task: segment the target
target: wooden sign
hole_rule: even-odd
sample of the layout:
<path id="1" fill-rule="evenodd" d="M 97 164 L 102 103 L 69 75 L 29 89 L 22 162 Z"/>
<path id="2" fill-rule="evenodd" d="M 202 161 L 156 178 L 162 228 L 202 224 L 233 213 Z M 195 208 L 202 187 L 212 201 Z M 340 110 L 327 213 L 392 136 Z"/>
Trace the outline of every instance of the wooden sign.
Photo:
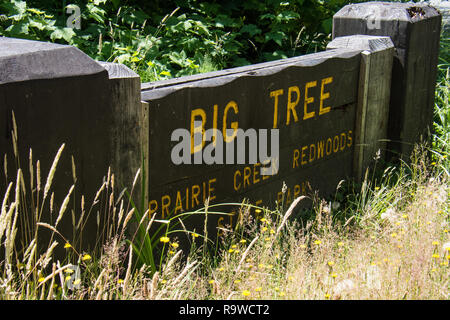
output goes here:
<path id="1" fill-rule="evenodd" d="M 353 152 L 355 137 L 355 120 L 358 92 L 358 81 L 360 65 L 360 51 L 340 49 L 321 53 L 202 75 L 143 85 L 141 99 L 149 104 L 149 159 L 148 163 L 149 183 L 149 212 L 165 219 L 170 216 L 202 207 L 208 197 L 212 203 L 229 201 L 238 202 L 247 197 L 254 204 L 272 206 L 281 199 L 283 183 L 286 183 L 285 197 L 288 202 L 301 195 L 319 189 L 324 196 L 334 192 L 339 181 L 352 175 Z M 219 137 L 232 142 L 237 139 L 226 131 L 239 128 L 246 132 L 253 129 L 279 130 L 279 153 L 272 163 L 274 167 L 271 175 L 262 175 L 263 162 L 249 163 L 251 156 L 256 150 L 253 141 L 245 145 L 245 163 L 232 163 L 194 164 L 194 157 L 208 148 L 208 142 L 197 144 L 192 138 L 191 163 L 174 164 L 171 158 L 172 149 L 180 142 L 171 140 L 172 133 L 181 127 L 187 130 L 194 136 L 194 121 L 199 121 L 204 131 L 212 128 L 220 131 Z"/>

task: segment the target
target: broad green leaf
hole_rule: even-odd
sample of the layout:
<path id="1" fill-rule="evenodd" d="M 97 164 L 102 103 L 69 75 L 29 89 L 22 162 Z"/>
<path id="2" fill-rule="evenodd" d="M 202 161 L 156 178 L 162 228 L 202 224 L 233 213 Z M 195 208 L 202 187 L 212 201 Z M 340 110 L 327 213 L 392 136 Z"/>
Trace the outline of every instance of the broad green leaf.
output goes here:
<path id="1" fill-rule="evenodd" d="M 46 27 L 46 25 L 40 22 L 34 20 L 30 20 L 29 26 L 32 27 L 37 28 L 39 30 L 44 30 Z"/>
<path id="2" fill-rule="evenodd" d="M 12 25 L 5 30 L 10 33 L 11 36 L 15 36 L 26 35 L 29 33 L 29 27 L 28 29 L 29 24 L 25 22 L 19 22 L 17 23 Z"/>
<path id="3" fill-rule="evenodd" d="M 323 21 L 322 23 L 322 27 L 325 33 L 327 34 L 331 33 L 332 29 L 333 19 L 331 18 L 328 19 Z"/>
<path id="4" fill-rule="evenodd" d="M 183 22 L 183 26 L 185 31 L 189 30 L 192 26 L 192 23 L 188 20 L 187 20 Z"/>
<path id="5" fill-rule="evenodd" d="M 255 34 L 256 35 L 261 33 L 261 29 L 259 29 L 256 25 L 252 24 L 247 24 L 242 27 L 240 31 L 242 33 L 248 33 L 252 38 Z"/>
<path id="6" fill-rule="evenodd" d="M 286 38 L 286 34 L 284 32 L 280 31 L 271 31 L 265 35 L 265 42 L 272 40 L 278 44 L 281 48 L 283 40 Z"/>
<path id="7" fill-rule="evenodd" d="M 72 28 L 68 28 L 64 27 L 66 28 L 58 28 L 53 31 L 50 36 L 51 40 L 54 41 L 57 39 L 63 39 L 67 42 L 69 43 L 72 38 L 75 34 L 75 33 Z"/>
<path id="8" fill-rule="evenodd" d="M 236 26 L 236 21 L 228 16 L 224 15 L 218 15 L 215 19 L 215 26 L 219 28 L 230 27 L 232 27 Z"/>

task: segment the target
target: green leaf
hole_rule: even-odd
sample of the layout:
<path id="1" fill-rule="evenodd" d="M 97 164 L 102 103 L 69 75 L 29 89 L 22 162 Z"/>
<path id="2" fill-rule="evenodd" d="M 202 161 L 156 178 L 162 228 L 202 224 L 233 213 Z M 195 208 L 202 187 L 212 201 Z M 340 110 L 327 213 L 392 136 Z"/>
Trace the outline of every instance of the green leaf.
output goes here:
<path id="1" fill-rule="evenodd" d="M 183 26 L 185 31 L 189 30 L 192 26 L 192 23 L 188 20 L 187 20 L 183 22 Z"/>
<path id="2" fill-rule="evenodd" d="M 34 20 L 30 20 L 29 26 L 32 27 L 37 28 L 39 30 L 44 30 L 46 27 L 46 25 L 40 22 Z"/>
<path id="3" fill-rule="evenodd" d="M 277 17 L 275 15 L 271 14 L 263 14 L 265 15 L 261 15 L 260 18 L 261 19 L 266 19 L 273 20 Z"/>
<path id="4" fill-rule="evenodd" d="M 247 33 L 251 36 L 249 37 L 253 37 L 253 36 L 261 33 L 261 29 L 259 29 L 256 25 L 252 24 L 247 24 L 242 27 L 240 31 L 242 33 Z"/>
<path id="5" fill-rule="evenodd" d="M 6 31 L 10 33 L 11 36 L 15 36 L 26 35 L 29 33 L 28 23 L 24 22 L 20 22 L 15 24 L 14 24 L 7 28 Z"/>
<path id="6" fill-rule="evenodd" d="M 106 12 L 102 9 L 90 3 L 86 6 L 86 7 L 88 11 L 88 17 L 90 17 L 99 22 L 103 24 L 104 24 Z"/>
<path id="7" fill-rule="evenodd" d="M 247 59 L 240 57 L 233 59 L 233 66 L 239 67 L 242 66 L 250 65 L 251 64 Z"/>
<path id="8" fill-rule="evenodd" d="M 118 63 L 123 64 L 125 62 L 130 61 L 131 55 L 128 53 L 124 53 L 126 54 L 121 54 L 120 56 L 116 57 L 115 61 Z"/>
<path id="9" fill-rule="evenodd" d="M 281 22 L 285 22 L 290 20 L 294 20 L 300 18 L 300 15 L 297 13 L 293 11 L 284 11 L 277 15 L 277 21 Z"/>
<path id="10" fill-rule="evenodd" d="M 278 50 L 271 53 L 263 53 L 264 59 L 268 61 L 271 61 L 283 59 L 287 58 L 287 55 L 282 51 L 281 51 Z"/>
<path id="11" fill-rule="evenodd" d="M 111 0 L 115 9 L 117 9 L 119 7 L 120 1 L 121 0 Z"/>
<path id="12" fill-rule="evenodd" d="M 268 41 L 272 40 L 276 43 L 281 47 L 282 45 L 282 40 L 286 38 L 286 34 L 284 32 L 280 31 L 271 31 L 265 35 L 265 42 L 270 42 Z"/>
<path id="13" fill-rule="evenodd" d="M 63 39 L 67 42 L 70 43 L 70 41 L 75 34 L 75 33 L 72 28 L 68 28 L 67 27 L 63 28 L 56 28 L 50 35 L 51 40 L 54 41 L 57 39 Z"/>
<path id="14" fill-rule="evenodd" d="M 229 27 L 233 27 L 237 25 L 236 24 L 235 20 L 225 15 L 218 15 L 215 19 L 215 26 L 219 28 Z"/>
<path id="15" fill-rule="evenodd" d="M 27 9 L 26 1 L 14 1 L 14 0 L 9 3 L 6 3 L 7 10 L 8 9 L 9 9 L 11 13 L 22 15 L 25 14 L 25 13 Z"/>
<path id="16" fill-rule="evenodd" d="M 325 33 L 327 34 L 331 33 L 332 29 L 332 27 L 333 19 L 331 18 L 328 19 L 323 21 L 322 23 L 322 27 Z"/>

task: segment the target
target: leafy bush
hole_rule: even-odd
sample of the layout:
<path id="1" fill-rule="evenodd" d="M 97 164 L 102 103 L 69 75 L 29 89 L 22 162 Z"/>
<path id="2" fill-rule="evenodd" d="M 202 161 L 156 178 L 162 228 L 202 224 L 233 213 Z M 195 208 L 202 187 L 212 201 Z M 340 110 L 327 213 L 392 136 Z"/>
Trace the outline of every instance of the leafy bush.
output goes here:
<path id="1" fill-rule="evenodd" d="M 270 0 L 262 2 L 256 0 L 244 1 L 231 0 L 223 3 L 219 1 L 200 2 L 193 0 L 155 1 L 143 4 L 137 1 L 115 0 L 64 1 L 48 0 L 31 1 L 9 0 L 0 5 L 0 35 L 74 45 L 96 60 L 111 61 L 126 64 L 141 75 L 142 81 L 152 81 L 277 59 L 323 50 L 330 37 L 333 13 L 349 2 L 348 0 L 300 0 L 292 1 Z M 81 9 L 81 30 L 67 28 L 67 22 L 70 17 L 65 8 L 74 8 L 75 4 Z"/>

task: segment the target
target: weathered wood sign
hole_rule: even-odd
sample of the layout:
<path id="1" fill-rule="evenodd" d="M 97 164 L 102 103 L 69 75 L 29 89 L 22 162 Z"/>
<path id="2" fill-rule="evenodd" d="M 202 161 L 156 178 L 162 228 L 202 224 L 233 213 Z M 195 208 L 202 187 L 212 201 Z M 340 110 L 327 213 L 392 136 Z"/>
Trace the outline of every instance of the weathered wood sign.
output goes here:
<path id="1" fill-rule="evenodd" d="M 143 85 L 142 100 L 149 103 L 149 209 L 151 214 L 158 213 L 163 218 L 202 207 L 208 197 L 212 202 L 239 201 L 245 198 L 258 205 L 272 205 L 281 199 L 283 182 L 288 186 L 285 195 L 288 202 L 302 194 L 319 189 L 324 196 L 334 191 L 339 181 L 352 175 L 354 136 L 360 62 L 360 51 L 350 50 L 336 50 L 326 52 L 204 75 L 204 79 L 189 77 L 166 82 Z M 279 153 L 272 163 L 273 175 L 261 175 L 264 163 L 259 162 L 249 163 L 255 142 L 246 143 L 245 154 L 246 163 L 200 164 L 174 164 L 171 158 L 172 149 L 180 142 L 171 140 L 172 133 L 179 128 L 187 129 L 194 136 L 194 121 L 200 121 L 203 130 L 217 129 L 224 141 L 238 140 L 228 130 L 279 129 Z M 206 142 L 203 146 L 192 139 L 191 150 L 192 159 L 209 148 Z"/>
<path id="2" fill-rule="evenodd" d="M 402 4 L 374 2 L 346 6 L 334 16 L 333 40 L 328 47 L 329 51 L 271 62 L 141 85 L 137 74 L 121 65 L 96 62 L 74 47 L 26 40 L 0 38 L 0 102 L 4 133 L 0 140 L 0 149 L 5 153 L 2 168 L 5 179 L 0 180 L 0 193 L 4 192 L 16 169 L 14 154 L 25 163 L 33 147 L 33 159 L 40 159 L 40 171 L 48 173 L 57 150 L 64 142 L 67 150 L 61 157 L 53 184 L 55 203 L 61 203 L 71 185 L 76 184 L 72 198 L 76 203 L 83 194 L 87 203 L 93 198 L 109 166 L 115 174 L 116 188 L 130 187 L 143 158 L 149 192 L 147 201 L 149 213 L 163 219 L 203 207 L 208 198 L 211 203 L 240 202 L 247 197 L 253 204 L 272 206 L 283 198 L 286 205 L 299 196 L 318 191 L 320 196 L 325 197 L 333 193 L 340 180 L 348 178 L 360 179 L 376 154 L 384 156 L 383 151 L 393 150 L 407 156 L 412 146 L 431 124 L 441 16 L 437 10 L 425 4 Z M 98 230 L 112 227 L 99 215 L 91 216 L 84 233 L 93 236 L 88 241 L 93 245 Z M 73 218 L 66 214 L 59 227 L 64 234 L 71 234 L 72 220 L 81 218 L 74 213 Z M 11 140 L 13 128 L 12 110 L 18 127 L 16 150 L 12 150 Z M 211 226 L 233 224 L 233 215 L 215 219 Z M 192 222 L 199 231 L 203 225 L 203 216 Z M 72 177 L 72 155 L 76 166 L 76 178 Z M 50 215 L 42 220 L 53 223 L 54 217 Z M 26 181 L 32 181 L 30 173 L 24 173 Z"/>

